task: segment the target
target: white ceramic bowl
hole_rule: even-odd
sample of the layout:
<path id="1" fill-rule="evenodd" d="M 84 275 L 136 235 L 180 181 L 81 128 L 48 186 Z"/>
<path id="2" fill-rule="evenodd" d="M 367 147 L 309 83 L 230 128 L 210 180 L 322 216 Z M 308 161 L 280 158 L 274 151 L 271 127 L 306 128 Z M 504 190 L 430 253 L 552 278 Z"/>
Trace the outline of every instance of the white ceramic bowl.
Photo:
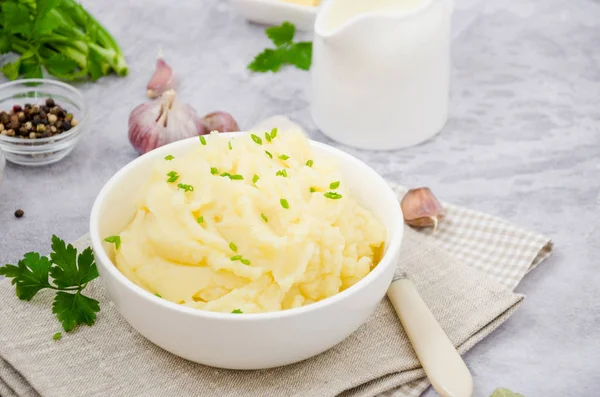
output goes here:
<path id="1" fill-rule="evenodd" d="M 279 25 L 285 21 L 288 21 L 294 24 L 298 30 L 308 31 L 312 31 L 320 6 L 310 6 L 300 5 L 279 0 L 233 0 L 234 7 L 247 19 L 256 23 L 268 25 Z"/>
<path id="2" fill-rule="evenodd" d="M 121 273 L 112 262 L 112 246 L 102 240 L 107 236 L 119 234 L 132 219 L 137 208 L 135 203 L 139 190 L 152 172 L 154 162 L 170 154 L 176 157 L 198 143 L 198 138 L 190 138 L 154 150 L 131 162 L 110 179 L 100 192 L 93 206 L 90 223 L 90 235 L 99 272 L 110 297 L 120 312 L 133 328 L 152 342 L 176 355 L 202 364 L 229 369 L 260 369 L 291 364 L 319 354 L 342 341 L 368 319 L 384 296 L 391 282 L 398 259 L 403 232 L 403 219 L 399 203 L 387 183 L 370 167 L 348 154 L 322 143 L 310 142 L 316 152 L 334 159 L 339 163 L 345 179 L 355 199 L 374 214 L 383 224 L 387 231 L 385 255 L 373 271 L 352 287 L 332 297 L 304 307 L 277 312 L 254 314 L 232 314 L 203 311 L 178 305 L 157 297 L 134 284 Z M 231 133 L 232 137 L 244 133 Z"/>

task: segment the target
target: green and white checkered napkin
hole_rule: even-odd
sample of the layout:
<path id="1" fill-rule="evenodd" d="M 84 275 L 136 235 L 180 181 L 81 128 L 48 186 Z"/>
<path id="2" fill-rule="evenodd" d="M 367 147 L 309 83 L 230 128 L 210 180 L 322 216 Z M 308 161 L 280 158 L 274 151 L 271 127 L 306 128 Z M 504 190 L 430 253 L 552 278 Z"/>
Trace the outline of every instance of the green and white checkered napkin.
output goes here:
<path id="1" fill-rule="evenodd" d="M 51 295 L 39 295 L 31 302 L 19 301 L 9 280 L 0 281 L 0 396 L 88 397 L 92 396 L 131 397 L 175 396 L 266 397 L 353 397 L 372 396 L 417 397 L 430 385 L 386 297 L 368 322 L 343 342 L 321 355 L 294 365 L 262 371 L 231 371 L 212 368 L 186 361 L 157 347 L 138 334 L 123 320 L 106 295 L 100 282 L 90 283 L 88 294 L 100 301 L 102 309 L 94 326 L 81 328 L 55 342 L 50 336 L 59 329 L 59 324 L 50 312 Z M 497 218 L 452 205 L 446 205 L 447 216 L 436 233 L 406 229 L 399 265 L 415 283 L 425 301 L 459 351 L 463 353 L 489 334 L 508 318 L 520 304 L 523 297 L 512 292 L 523 276 L 551 254 L 551 243 L 547 238 Z M 80 248 L 89 245 L 85 236 L 75 244 Z M 405 190 L 394 184 L 400 198 Z"/>

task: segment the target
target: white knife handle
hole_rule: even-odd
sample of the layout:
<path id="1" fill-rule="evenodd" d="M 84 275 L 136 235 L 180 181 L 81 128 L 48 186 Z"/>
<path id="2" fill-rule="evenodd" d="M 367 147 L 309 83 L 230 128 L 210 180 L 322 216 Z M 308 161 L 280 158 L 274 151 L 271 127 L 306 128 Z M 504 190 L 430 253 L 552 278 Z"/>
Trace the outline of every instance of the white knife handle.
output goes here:
<path id="1" fill-rule="evenodd" d="M 387 294 L 418 357 L 434 389 L 443 397 L 470 397 L 473 392 L 473 383 L 471 375 L 464 362 L 433 315 L 420 296 L 411 280 L 404 278 L 392 282 Z"/>

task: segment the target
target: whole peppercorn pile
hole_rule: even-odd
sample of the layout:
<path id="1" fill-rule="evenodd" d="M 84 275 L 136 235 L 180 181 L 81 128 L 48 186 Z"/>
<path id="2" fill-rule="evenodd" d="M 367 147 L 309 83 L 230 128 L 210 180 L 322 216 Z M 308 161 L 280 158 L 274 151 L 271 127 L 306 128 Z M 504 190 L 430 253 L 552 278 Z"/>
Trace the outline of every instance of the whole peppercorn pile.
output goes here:
<path id="1" fill-rule="evenodd" d="M 74 116 L 55 103 L 53 99 L 49 98 L 41 105 L 36 105 L 26 104 L 22 107 L 19 105 L 14 105 L 10 111 L 0 111 L 0 134 L 13 137 L 17 137 L 25 139 L 45 138 L 60 134 L 69 130 L 77 125 L 78 121 L 72 117 Z"/>

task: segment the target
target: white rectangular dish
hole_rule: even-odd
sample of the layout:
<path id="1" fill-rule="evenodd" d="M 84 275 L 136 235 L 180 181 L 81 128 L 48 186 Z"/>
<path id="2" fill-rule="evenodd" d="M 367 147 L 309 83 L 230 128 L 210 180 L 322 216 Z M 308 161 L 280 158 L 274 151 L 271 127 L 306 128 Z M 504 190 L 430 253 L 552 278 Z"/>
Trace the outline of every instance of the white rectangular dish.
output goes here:
<path id="1" fill-rule="evenodd" d="M 308 6 L 295 4 L 280 0 L 232 0 L 234 7 L 248 20 L 256 23 L 268 25 L 278 25 L 285 21 L 288 21 L 294 24 L 298 30 L 308 31 L 312 31 L 318 11 L 322 5 L 323 1 L 319 6 Z"/>

